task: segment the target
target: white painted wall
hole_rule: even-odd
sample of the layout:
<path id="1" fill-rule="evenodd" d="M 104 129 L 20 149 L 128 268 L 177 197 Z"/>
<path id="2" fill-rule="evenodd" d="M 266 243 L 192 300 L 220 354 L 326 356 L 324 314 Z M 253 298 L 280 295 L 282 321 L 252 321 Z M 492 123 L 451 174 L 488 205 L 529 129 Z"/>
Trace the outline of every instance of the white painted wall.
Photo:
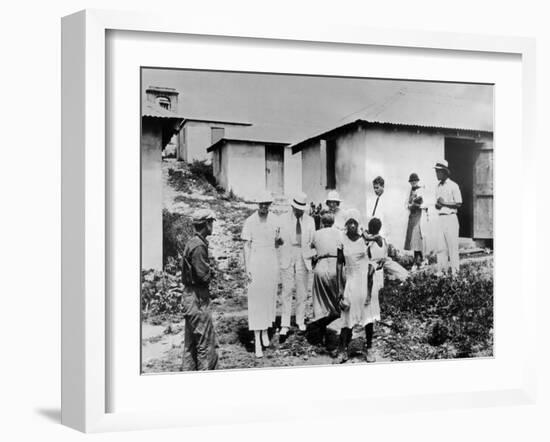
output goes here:
<path id="1" fill-rule="evenodd" d="M 233 129 L 243 127 L 239 125 L 236 125 L 196 121 L 186 121 L 184 125 L 185 131 L 185 146 L 182 146 L 183 160 L 190 162 L 194 160 L 211 160 L 211 153 L 207 152 L 207 148 L 212 145 L 211 127 L 220 127 L 225 129 L 224 137 L 230 137 Z"/>
<path id="2" fill-rule="evenodd" d="M 142 163 L 141 174 L 141 206 L 142 238 L 141 249 L 142 269 L 162 269 L 163 238 L 162 223 L 162 186 L 161 155 L 162 147 L 161 143 L 162 135 L 161 126 L 158 119 L 147 119 L 143 119 L 141 143 L 141 159 Z"/>
<path id="3" fill-rule="evenodd" d="M 302 190 L 307 194 L 308 202 L 321 202 L 326 197 L 326 190 L 321 185 L 320 165 L 321 167 L 319 142 L 311 143 L 302 149 L 301 153 L 302 157 L 302 163 L 301 167 L 302 171 Z"/>
<path id="4" fill-rule="evenodd" d="M 365 184 L 365 162 L 366 148 L 365 133 L 354 132 L 340 137 L 336 140 L 336 189 L 343 201 L 341 205 L 343 209 L 357 208 L 363 216 L 366 212 Z M 311 144 L 302 150 L 302 184 L 303 190 L 308 196 L 308 201 L 316 203 L 325 203 L 327 194 L 331 190 L 326 188 L 324 176 L 326 172 L 326 166 L 321 160 L 320 141 Z"/>
<path id="5" fill-rule="evenodd" d="M 284 193 L 289 196 L 302 191 L 302 154 L 299 152 L 293 155 L 290 147 L 286 147 L 284 153 Z"/>
<path id="6" fill-rule="evenodd" d="M 227 181 L 226 191 L 232 190 L 237 196 L 247 199 L 254 197 L 260 190 L 264 190 L 266 181 L 265 172 L 265 148 L 263 144 L 258 144 L 231 142 L 231 144 L 223 146 L 225 149 L 222 154 L 222 161 L 227 157 L 227 167 L 226 171 Z"/>
<path id="7" fill-rule="evenodd" d="M 232 190 L 235 195 L 245 199 L 250 199 L 257 195 L 259 191 L 266 189 L 265 158 L 265 145 L 260 143 L 245 143 L 229 141 L 221 147 L 215 150 L 212 155 L 213 167 L 213 172 L 219 185 L 228 191 Z M 291 148 L 286 147 L 284 154 L 284 182 L 285 194 L 290 196 L 302 190 L 302 166 L 301 153 L 292 156 Z M 221 168 L 219 160 L 221 150 Z"/>
<path id="8" fill-rule="evenodd" d="M 228 147 L 225 143 L 221 148 L 219 148 L 212 152 L 213 173 L 219 185 L 225 189 L 228 189 L 228 168 L 229 160 L 227 152 L 228 152 Z M 219 160 L 221 155 L 221 161 Z"/>
<path id="9" fill-rule="evenodd" d="M 403 248 L 408 218 L 408 212 L 405 207 L 405 203 L 410 191 L 408 180 L 410 173 L 414 172 L 419 175 L 421 182 L 425 187 L 426 202 L 433 204 L 437 179 L 433 168 L 436 162 L 444 159 L 444 135 L 440 134 L 404 130 L 368 129 L 366 133 L 366 140 L 367 152 L 365 162 L 365 174 L 367 209 L 371 213 L 376 197 L 372 189 L 372 180 L 377 176 L 382 176 L 385 181 L 385 203 L 386 221 L 391 233 L 391 242 L 398 248 Z"/>

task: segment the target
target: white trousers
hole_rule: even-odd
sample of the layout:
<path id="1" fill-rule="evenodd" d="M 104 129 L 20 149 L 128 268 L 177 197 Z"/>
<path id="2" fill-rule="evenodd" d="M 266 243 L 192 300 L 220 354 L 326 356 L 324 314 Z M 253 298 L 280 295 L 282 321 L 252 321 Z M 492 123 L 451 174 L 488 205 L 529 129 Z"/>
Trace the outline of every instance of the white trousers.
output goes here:
<path id="1" fill-rule="evenodd" d="M 439 215 L 439 224 L 442 235 L 442 243 L 441 251 L 437 256 L 438 269 L 445 271 L 450 268 L 453 274 L 457 273 L 459 269 L 459 222 L 456 214 L 451 214 L 449 215 Z"/>
<path id="2" fill-rule="evenodd" d="M 292 252 L 290 264 L 287 268 L 281 269 L 282 287 L 282 310 L 281 327 L 289 327 L 292 307 L 292 289 L 296 287 L 296 322 L 298 326 L 304 325 L 305 319 L 305 305 L 307 294 L 308 284 L 310 273 L 305 265 L 301 247 L 292 247 Z"/>

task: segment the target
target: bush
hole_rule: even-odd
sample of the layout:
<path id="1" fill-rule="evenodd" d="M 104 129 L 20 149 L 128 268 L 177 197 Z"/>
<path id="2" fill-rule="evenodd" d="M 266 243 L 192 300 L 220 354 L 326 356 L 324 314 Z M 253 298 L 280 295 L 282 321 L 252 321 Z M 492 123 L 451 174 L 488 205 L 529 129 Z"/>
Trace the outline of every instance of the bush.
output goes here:
<path id="1" fill-rule="evenodd" d="M 193 160 L 189 165 L 189 171 L 194 175 L 200 178 L 204 179 L 213 186 L 216 187 L 216 180 L 213 173 L 213 167 L 211 163 L 209 163 L 205 160 Z"/>
<path id="2" fill-rule="evenodd" d="M 492 353 L 493 314 L 493 282 L 492 273 L 487 271 L 483 264 L 470 264 L 463 267 L 456 277 L 449 276 L 439 277 L 427 272 L 416 274 L 402 284 L 388 283 L 380 292 L 382 316 L 392 321 L 393 329 L 405 332 L 402 341 L 411 337 L 406 335 L 416 333 L 416 340 L 436 347 L 446 343 L 451 344 L 456 351 L 456 357 L 469 357 L 479 352 Z M 418 325 L 411 329 L 410 323 L 426 325 L 421 330 Z M 449 356 L 446 348 L 443 357 Z M 396 341 L 396 347 L 404 343 Z"/>
<path id="3" fill-rule="evenodd" d="M 182 287 L 178 280 L 182 276 L 153 270 L 142 270 L 141 299 L 141 306 L 143 315 L 175 314 L 183 312 L 182 294 L 183 296 Z"/>
<path id="4" fill-rule="evenodd" d="M 183 248 L 188 239 L 194 234 L 194 229 L 191 220 L 188 216 L 178 213 L 170 212 L 164 208 L 163 213 L 163 263 L 165 267 L 170 257 L 177 258 L 178 254 L 178 250 L 183 250 Z"/>

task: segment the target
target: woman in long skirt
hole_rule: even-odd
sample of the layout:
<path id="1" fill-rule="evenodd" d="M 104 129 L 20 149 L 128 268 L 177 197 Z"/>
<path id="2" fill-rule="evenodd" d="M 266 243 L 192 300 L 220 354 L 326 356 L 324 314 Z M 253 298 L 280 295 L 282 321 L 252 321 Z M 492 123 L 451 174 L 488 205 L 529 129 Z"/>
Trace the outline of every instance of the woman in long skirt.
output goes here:
<path id="1" fill-rule="evenodd" d="M 279 272 L 275 243 L 278 231 L 278 226 L 274 215 L 269 213 L 269 207 L 272 201 L 271 194 L 266 194 L 255 200 L 259 205 L 258 211 L 254 212 L 244 223 L 241 238 L 245 241 L 244 250 L 245 266 L 249 280 L 247 291 L 248 301 L 248 314 L 249 330 L 254 330 L 255 344 L 255 357 L 263 357 L 262 346 L 267 347 L 271 344 L 266 330 L 272 326 L 275 319 L 275 306 Z"/>
<path id="2" fill-rule="evenodd" d="M 352 335 L 352 329 L 356 324 L 365 328 L 366 342 L 366 362 L 375 362 L 372 348 L 373 326 L 375 320 L 380 320 L 380 309 L 378 299 L 378 291 L 374 289 L 373 278 L 378 266 L 371 262 L 368 255 L 368 245 L 359 232 L 359 212 L 354 209 L 348 212 L 346 223 L 346 233 L 342 241 L 345 275 L 345 286 L 342 299 L 342 325 L 340 340 L 341 364 L 349 359 L 348 350 Z M 373 218 L 369 223 L 369 233 L 372 223 L 374 219 L 381 225 L 380 220 Z"/>
<path id="3" fill-rule="evenodd" d="M 421 266 L 423 260 L 424 242 L 423 233 L 421 227 L 421 221 L 424 201 L 423 200 L 422 189 L 419 183 L 419 178 L 416 173 L 412 173 L 409 178 L 409 181 L 411 188 L 407 202 L 407 208 L 409 211 L 408 225 L 405 239 L 404 250 L 414 251 L 414 265 L 413 269 Z"/>
<path id="4" fill-rule="evenodd" d="M 312 246 L 316 251 L 315 261 L 316 263 L 313 273 L 313 287 L 312 292 L 314 321 L 308 328 L 315 331 L 324 339 L 326 344 L 326 334 L 327 326 L 336 319 L 340 317 L 339 297 L 339 288 L 337 276 L 337 252 L 342 244 L 342 232 L 333 226 L 334 222 L 334 215 L 327 211 L 321 213 L 321 222 L 322 228 L 314 233 Z"/>

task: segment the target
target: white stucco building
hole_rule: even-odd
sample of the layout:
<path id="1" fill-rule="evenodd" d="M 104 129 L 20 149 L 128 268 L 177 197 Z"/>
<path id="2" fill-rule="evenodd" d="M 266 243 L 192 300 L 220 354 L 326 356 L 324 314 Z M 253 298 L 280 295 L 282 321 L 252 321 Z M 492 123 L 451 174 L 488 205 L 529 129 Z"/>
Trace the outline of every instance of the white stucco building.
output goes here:
<path id="1" fill-rule="evenodd" d="M 293 155 L 288 143 L 254 140 L 223 138 L 208 148 L 212 155 L 213 172 L 219 185 L 227 191 L 245 199 L 253 199 L 261 190 L 266 190 L 275 195 L 288 195 L 301 191 L 301 176 L 302 172 L 300 155 Z"/>
<path id="2" fill-rule="evenodd" d="M 211 157 L 207 150 L 208 147 L 225 137 L 230 136 L 235 130 L 251 126 L 252 123 L 231 121 L 224 120 L 224 121 L 194 118 L 185 118 L 178 134 L 178 141 L 177 158 L 190 163 L 195 160 L 203 161 L 205 160 L 209 161 Z"/>
<path id="3" fill-rule="evenodd" d="M 404 106 L 399 110 L 400 103 L 396 103 L 397 111 L 392 115 L 382 115 L 383 120 L 376 121 L 360 118 L 340 124 L 295 143 L 291 146 L 294 153 L 302 155 L 302 185 L 310 200 L 317 203 L 324 201 L 328 190 L 336 189 L 344 201 L 345 206 L 359 209 L 365 222 L 368 217 L 367 207 L 371 209 L 375 196 L 372 189 L 372 180 L 379 175 L 385 179 L 385 200 L 386 222 L 390 224 L 394 244 L 401 249 L 405 235 L 408 213 L 404 206 L 410 190 L 408 178 L 413 171 L 418 174 L 425 189 L 428 204 L 435 202 L 435 190 L 437 183 L 433 165 L 442 159 L 448 160 L 451 171 L 451 178 L 460 185 L 464 204 L 459 212 L 460 236 L 475 239 L 482 243 L 492 244 L 493 232 L 493 146 L 492 115 L 476 115 L 475 108 L 458 106 L 451 100 L 440 100 L 436 105 L 415 101 L 416 106 Z"/>
<path id="4" fill-rule="evenodd" d="M 173 110 L 177 108 L 177 92 L 172 88 L 147 88 L 147 100 L 142 104 L 141 135 L 141 212 L 142 238 L 141 247 L 142 269 L 162 269 L 163 261 L 162 190 L 162 173 L 161 166 L 163 150 L 173 136 L 178 133 L 183 119 Z"/>

